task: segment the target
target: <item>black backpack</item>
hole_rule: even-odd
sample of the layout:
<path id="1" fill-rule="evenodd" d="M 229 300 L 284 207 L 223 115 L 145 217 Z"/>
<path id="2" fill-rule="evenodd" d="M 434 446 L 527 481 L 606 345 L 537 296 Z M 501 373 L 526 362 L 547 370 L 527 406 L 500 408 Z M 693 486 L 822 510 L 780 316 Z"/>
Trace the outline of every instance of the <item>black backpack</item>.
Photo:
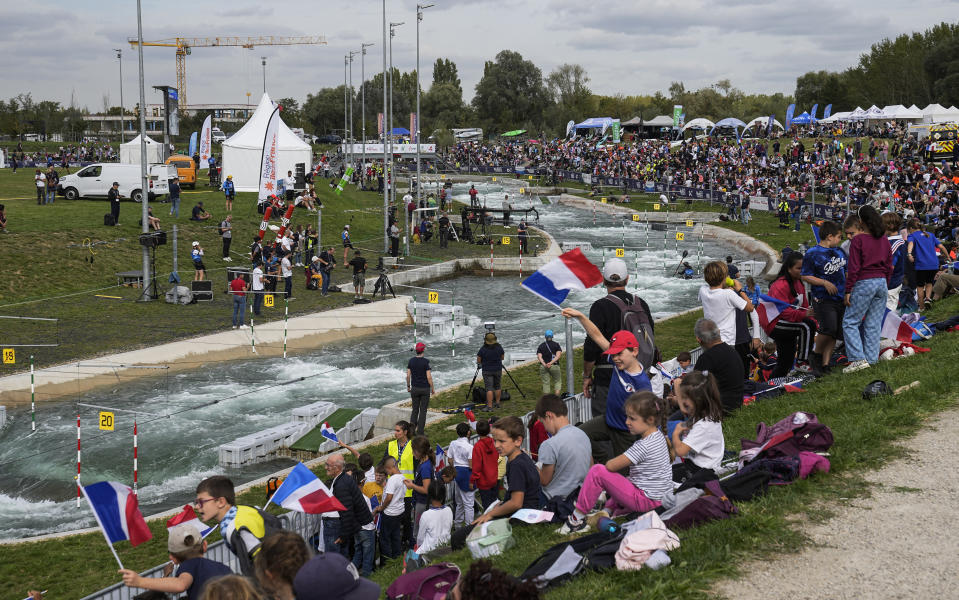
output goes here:
<path id="1" fill-rule="evenodd" d="M 586 570 L 599 571 L 615 568 L 615 555 L 625 535 L 623 530 L 616 533 L 600 532 L 583 536 L 571 541 L 563 542 L 552 546 L 529 565 L 519 577 L 523 581 L 533 582 L 540 590 L 561 585 Z M 554 568 L 555 564 L 562 559 L 563 568 Z M 549 580 L 544 576 L 553 568 Z"/>
<path id="2" fill-rule="evenodd" d="M 641 300 L 638 296 L 634 295 L 632 303 L 628 305 L 620 298 L 610 293 L 605 297 L 618 307 L 622 315 L 622 330 L 628 330 L 635 335 L 639 344 L 638 360 L 646 370 L 661 360 L 660 353 L 655 343 L 654 326 L 649 312 L 645 309 Z"/>
<path id="3" fill-rule="evenodd" d="M 758 469 L 738 473 L 720 482 L 721 488 L 728 498 L 738 502 L 751 500 L 756 497 L 764 495 L 768 489 L 769 482 L 773 478 L 773 474 L 766 470 Z"/>

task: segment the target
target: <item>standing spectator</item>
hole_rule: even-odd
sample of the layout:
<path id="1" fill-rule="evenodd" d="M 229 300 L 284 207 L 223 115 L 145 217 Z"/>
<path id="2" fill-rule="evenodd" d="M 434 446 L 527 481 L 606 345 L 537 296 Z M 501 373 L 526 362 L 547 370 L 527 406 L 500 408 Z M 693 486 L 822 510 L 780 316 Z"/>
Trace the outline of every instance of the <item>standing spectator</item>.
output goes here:
<path id="1" fill-rule="evenodd" d="M 287 202 L 293 202 L 295 197 L 295 187 L 296 181 L 293 175 L 292 171 L 288 171 L 288 174 L 284 182 L 285 186 L 285 193 Z"/>
<path id="2" fill-rule="evenodd" d="M 399 241 L 401 229 L 397 225 L 395 221 L 389 226 L 390 250 L 390 256 L 394 257 L 394 258 L 398 256 L 399 248 Z"/>
<path id="3" fill-rule="evenodd" d="M 736 349 L 742 359 L 742 363 L 747 363 L 746 357 L 749 351 L 749 342 L 737 344 L 737 319 L 740 311 L 747 313 L 753 312 L 754 307 L 739 281 L 728 276 L 726 262 L 714 261 L 707 264 L 703 271 L 704 283 L 699 290 L 699 299 L 703 306 L 704 318 L 711 320 L 719 327 L 723 342 Z M 745 317 L 741 320 L 745 326 Z"/>
<path id="4" fill-rule="evenodd" d="M 230 291 L 233 296 L 233 308 L 232 323 L 233 329 L 246 329 L 245 323 L 246 293 L 248 289 L 247 283 L 240 273 L 236 273 L 234 278 L 230 283 Z"/>
<path id="5" fill-rule="evenodd" d="M 537 358 L 539 362 L 539 369 L 542 385 L 543 393 L 547 394 L 551 392 L 558 395 L 561 391 L 562 385 L 562 371 L 558 363 L 563 353 L 561 346 L 553 340 L 554 334 L 552 330 L 546 330 L 544 334 L 545 340 L 537 349 Z"/>
<path id="6" fill-rule="evenodd" d="M 360 532 L 361 527 L 372 521 L 372 515 L 355 480 L 351 475 L 344 473 L 345 461 L 342 454 L 332 454 L 326 463 L 326 469 L 328 474 L 332 479 L 329 487 L 334 497 L 346 508 L 342 511 L 338 511 L 336 516 L 324 516 L 323 521 L 323 527 L 324 547 L 326 552 L 337 552 L 348 557 L 349 542 Z"/>
<path id="7" fill-rule="evenodd" d="M 344 268 L 348 268 L 349 264 L 347 261 L 348 249 L 354 249 L 351 242 L 350 233 L 350 224 L 345 224 L 343 229 L 341 232 L 341 239 L 343 247 L 343 256 Z"/>
<path id="8" fill-rule="evenodd" d="M 502 347 L 497 341 L 496 334 L 491 331 L 484 335 L 484 344 L 477 353 L 477 365 L 482 370 L 484 385 L 486 392 L 486 411 L 500 408 L 501 390 L 501 380 L 505 353 Z"/>
<path id="9" fill-rule="evenodd" d="M 440 241 L 440 248 L 448 248 L 448 243 L 449 235 L 451 228 L 451 222 L 445 210 L 441 215 L 438 221 Z"/>
<path id="10" fill-rule="evenodd" d="M 407 390 L 411 395 L 412 409 L 410 420 L 416 435 L 424 435 L 425 425 L 430 396 L 435 394 L 435 392 L 429 360 L 424 357 L 426 347 L 424 343 L 420 342 L 415 345 L 416 356 L 412 357 L 408 362 L 406 374 Z"/>
<path id="11" fill-rule="evenodd" d="M 334 249 L 331 245 L 329 249 L 324 251 L 319 254 L 320 270 L 323 278 L 321 292 L 322 296 L 326 296 L 330 285 L 333 271 L 335 267 L 335 258 Z"/>
<path id="12" fill-rule="evenodd" d="M 297 267 L 304 266 L 303 261 L 303 250 L 306 244 L 303 228 L 302 224 L 298 225 L 292 237 L 293 241 L 292 245 L 293 251 L 293 264 Z"/>
<path id="13" fill-rule="evenodd" d="M 231 212 L 234 199 L 235 199 L 235 187 L 232 175 L 228 175 L 222 186 L 225 197 L 225 209 L 227 212 Z"/>
<path id="14" fill-rule="evenodd" d="M 498 500 L 498 454 L 493 440 L 490 436 L 490 424 L 487 419 L 477 420 L 476 429 L 478 439 L 473 447 L 471 466 L 471 486 L 479 491 L 480 502 L 484 510 L 493 502 Z"/>
<path id="15" fill-rule="evenodd" d="M 262 262 L 256 261 L 253 268 L 251 286 L 252 284 L 253 302 L 252 307 L 253 315 L 257 316 L 261 316 L 261 309 L 263 302 L 263 298 L 265 287 L 264 275 Z"/>
<path id="16" fill-rule="evenodd" d="M 411 541 L 413 547 L 418 536 L 420 519 L 422 515 L 426 510 L 429 502 L 428 495 L 428 488 L 431 482 L 438 479 L 435 470 L 435 452 L 429 440 L 425 436 L 419 435 L 412 439 L 410 443 L 416 463 L 414 480 L 405 480 L 404 485 L 412 491 L 413 511 L 413 531 Z"/>
<path id="17" fill-rule="evenodd" d="M 177 219 L 179 215 L 180 197 L 181 190 L 178 178 L 174 178 L 171 182 L 169 188 L 169 197 L 171 202 L 170 215 L 175 216 Z"/>
<path id="18" fill-rule="evenodd" d="M 222 259 L 228 262 L 232 262 L 232 258 L 230 256 L 230 249 L 232 241 L 232 216 L 228 214 L 219 226 L 219 232 L 222 238 Z"/>
<path id="19" fill-rule="evenodd" d="M 528 227 L 524 217 L 520 222 L 517 229 L 518 236 L 520 244 L 520 250 L 522 254 L 528 254 L 528 242 L 529 236 L 528 231 Z"/>
<path id="20" fill-rule="evenodd" d="M 875 209 L 868 205 L 860 207 L 857 214 L 846 218 L 844 226 L 847 236 L 852 236 L 849 252 L 845 296 L 846 309 L 843 320 L 843 330 L 849 364 L 844 369 L 844 373 L 856 372 L 878 362 L 880 333 L 888 288 L 886 283 L 892 272 L 891 247 L 887 240 L 880 216 Z"/>
<path id="21" fill-rule="evenodd" d="M 119 226 L 120 207 L 119 184 L 118 182 L 113 182 L 112 186 L 108 192 L 107 198 L 110 205 L 110 212 L 115 226 Z"/>
<path id="22" fill-rule="evenodd" d="M 287 252 L 283 254 L 280 263 L 281 276 L 284 278 L 284 293 L 286 300 L 292 300 L 292 267 L 290 259 L 290 254 Z"/>
<path id="23" fill-rule="evenodd" d="M 46 203 L 50 204 L 54 203 L 56 196 L 59 179 L 58 174 L 51 164 L 46 174 Z"/>
<path id="24" fill-rule="evenodd" d="M 38 206 L 45 203 L 46 184 L 46 177 L 40 169 L 36 169 L 35 175 L 36 197 Z"/>
<path id="25" fill-rule="evenodd" d="M 818 322 L 818 330 L 815 340 L 815 346 L 810 358 L 810 367 L 817 376 L 827 372 L 836 340 L 841 337 L 844 306 L 846 255 L 838 247 L 841 240 L 841 229 L 838 224 L 832 221 L 825 221 L 819 230 L 820 241 L 818 245 L 808 249 L 802 259 L 802 280 L 810 285 L 810 294 L 815 316 Z"/>
<path id="26" fill-rule="evenodd" d="M 203 262 L 204 251 L 199 242 L 193 240 L 192 245 L 191 258 L 195 267 L 195 277 L 194 281 L 203 281 L 205 277 L 205 266 Z"/>
<path id="27" fill-rule="evenodd" d="M 347 266 L 353 267 L 354 300 L 361 298 L 364 292 L 365 282 L 365 274 L 367 266 L 366 259 L 361 255 L 361 251 L 357 249 L 353 258 L 349 262 Z"/>
<path id="28" fill-rule="evenodd" d="M 404 485 L 404 475 L 398 470 L 396 458 L 388 457 L 383 461 L 383 467 L 388 477 L 383 493 L 383 502 L 373 509 L 373 514 L 382 513 L 380 540 L 381 554 L 388 559 L 398 558 L 403 552 L 401 537 L 403 529 L 404 505 L 405 493 L 410 492 Z"/>
<path id="29" fill-rule="evenodd" d="M 471 483 L 473 447 L 469 440 L 471 430 L 469 425 L 464 421 L 456 425 L 457 439 L 450 442 L 447 452 L 448 459 L 456 471 L 454 494 L 456 508 L 453 522 L 469 525 L 474 519 L 475 492 Z"/>
<path id="30" fill-rule="evenodd" d="M 948 251 L 935 235 L 924 231 L 918 219 L 914 218 L 908 222 L 908 237 L 907 256 L 909 261 L 914 264 L 916 279 L 916 286 L 920 311 L 928 309 L 931 304 L 932 289 L 936 273 L 939 269 L 939 261 L 936 254 L 937 249 L 948 258 Z"/>
<path id="31" fill-rule="evenodd" d="M 391 457 L 397 461 L 397 468 L 404 478 L 411 481 L 415 478 L 415 468 L 414 455 L 410 440 L 412 433 L 412 424 L 401 420 L 394 424 L 393 434 L 395 439 L 389 442 L 384 458 Z M 402 527 L 402 548 L 410 548 L 412 537 L 412 515 L 413 509 L 412 490 L 405 488 L 405 484 L 401 483 L 401 487 L 406 490 L 403 496 Z"/>
<path id="32" fill-rule="evenodd" d="M 882 222 L 886 229 L 886 236 L 890 243 L 893 266 L 893 272 L 889 280 L 886 304 L 886 308 L 892 311 L 896 311 L 899 303 L 899 297 L 905 277 L 905 270 L 907 259 L 907 245 L 900 233 L 902 225 L 902 219 L 896 212 L 886 212 L 881 215 Z"/>

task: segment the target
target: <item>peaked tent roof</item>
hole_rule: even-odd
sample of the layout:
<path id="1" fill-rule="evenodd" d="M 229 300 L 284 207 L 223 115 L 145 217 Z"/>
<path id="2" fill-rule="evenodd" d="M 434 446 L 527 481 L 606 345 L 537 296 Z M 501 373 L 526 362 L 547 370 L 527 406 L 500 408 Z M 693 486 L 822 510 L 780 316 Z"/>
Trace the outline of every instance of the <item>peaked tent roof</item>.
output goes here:
<path id="1" fill-rule="evenodd" d="M 715 126 L 716 124 L 708 119 L 704 118 L 697 118 L 690 121 L 683 126 L 682 129 L 684 132 L 689 129 L 700 129 L 704 130 L 709 129 Z"/>
<path id="2" fill-rule="evenodd" d="M 266 128 L 274 108 L 274 104 L 266 92 L 264 93 L 254 113 L 243 127 L 224 142 L 223 145 L 235 148 L 262 150 Z M 278 139 L 278 146 L 280 150 L 305 149 L 312 151 L 310 146 L 291 131 L 289 127 L 283 122 L 281 109 L 280 116 Z"/>
<path id="3" fill-rule="evenodd" d="M 608 117 L 596 117 L 592 118 L 589 118 L 582 122 L 574 125 L 574 129 L 600 129 L 608 127 L 615 121 L 619 121 L 619 119 L 615 119 Z"/>
<path id="4" fill-rule="evenodd" d="M 757 125 L 761 125 L 763 127 L 767 127 L 769 118 L 768 116 L 759 116 L 747 123 L 745 129 L 751 128 Z M 780 122 L 774 118 L 773 121 L 773 126 L 784 130 L 784 126 Z"/>

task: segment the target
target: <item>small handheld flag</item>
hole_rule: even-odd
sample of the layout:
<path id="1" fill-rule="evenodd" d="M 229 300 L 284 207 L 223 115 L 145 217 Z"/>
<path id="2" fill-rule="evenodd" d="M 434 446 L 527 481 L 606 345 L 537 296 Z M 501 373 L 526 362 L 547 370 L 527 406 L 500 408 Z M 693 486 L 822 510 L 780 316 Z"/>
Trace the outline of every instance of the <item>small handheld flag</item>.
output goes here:
<path id="1" fill-rule="evenodd" d="M 168 530 L 178 525 L 187 523 L 193 525 L 201 534 L 204 538 L 216 528 L 215 526 L 207 526 L 199 519 L 191 505 L 185 505 L 182 511 L 173 517 L 167 520 L 166 526 Z"/>
<path id="2" fill-rule="evenodd" d="M 333 428 L 329 426 L 328 422 L 324 422 L 321 427 L 320 433 L 324 437 L 330 440 L 335 442 L 339 442 L 338 438 Z"/>
<path id="3" fill-rule="evenodd" d="M 464 415 L 467 417 L 470 428 L 475 431 L 477 426 L 476 423 L 476 419 L 474 413 L 468 409 L 464 411 Z"/>
<path id="4" fill-rule="evenodd" d="M 436 471 L 438 472 L 444 469 L 446 465 L 446 456 L 444 450 L 438 443 L 435 450 L 436 462 Z"/>
<path id="5" fill-rule="evenodd" d="M 603 278 L 599 269 L 589 261 L 579 248 L 575 248 L 562 254 L 545 265 L 524 280 L 521 285 L 526 289 L 558 307 L 566 298 L 571 290 L 583 290 L 602 283 Z"/>
<path id="6" fill-rule="evenodd" d="M 152 538 L 152 534 L 139 509 L 137 498 L 130 488 L 116 482 L 104 481 L 81 487 L 83 494 L 91 508 L 110 549 L 121 568 L 124 568 L 112 544 L 122 540 L 129 540 L 133 547 Z"/>

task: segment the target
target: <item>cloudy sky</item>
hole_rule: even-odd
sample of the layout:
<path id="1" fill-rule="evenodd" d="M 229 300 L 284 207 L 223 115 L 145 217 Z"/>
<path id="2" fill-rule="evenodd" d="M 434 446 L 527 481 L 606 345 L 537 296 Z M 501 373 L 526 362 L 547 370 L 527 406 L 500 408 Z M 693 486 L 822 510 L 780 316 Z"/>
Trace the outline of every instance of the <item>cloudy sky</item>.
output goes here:
<path id="1" fill-rule="evenodd" d="M 880 38 L 918 30 L 959 16 L 959 0 L 870 0 L 783 2 L 759 0 L 607 0 L 590 4 L 581 0 L 431 0 L 437 5 L 426 10 L 420 32 L 424 87 L 428 87 L 435 58 L 449 57 L 457 64 L 467 100 L 482 74 L 483 64 L 502 49 L 516 50 L 546 73 L 562 63 L 580 63 L 588 71 L 594 93 L 649 94 L 680 80 L 691 90 L 727 78 L 746 92 L 793 92 L 797 76 L 810 70 L 846 68 Z M 343 83 L 343 56 L 366 42 L 374 43 L 366 59 L 367 74 L 382 69 L 382 0 L 291 0 L 214 2 L 171 0 L 143 0 L 143 37 L 149 41 L 180 36 L 325 35 L 328 45 L 243 48 L 197 48 L 187 59 L 187 90 L 189 103 L 231 103 L 256 102 L 262 90 L 261 56 L 267 56 L 267 90 L 272 96 L 304 99 L 308 92 Z M 124 103 L 130 108 L 137 100 L 137 55 L 126 40 L 136 36 L 136 0 L 7 0 L 0 5 L 0 54 L 3 58 L 0 99 L 29 91 L 35 100 L 50 99 L 100 110 L 108 93 L 111 105 L 119 104 L 117 47 L 123 49 Z M 415 0 L 386 0 L 388 21 L 404 22 L 393 41 L 393 65 L 404 70 L 415 69 Z M 176 84 L 173 48 L 145 48 L 144 59 L 148 104 L 160 99 L 150 85 Z M 360 63 L 354 63 L 354 85 L 360 81 Z"/>

